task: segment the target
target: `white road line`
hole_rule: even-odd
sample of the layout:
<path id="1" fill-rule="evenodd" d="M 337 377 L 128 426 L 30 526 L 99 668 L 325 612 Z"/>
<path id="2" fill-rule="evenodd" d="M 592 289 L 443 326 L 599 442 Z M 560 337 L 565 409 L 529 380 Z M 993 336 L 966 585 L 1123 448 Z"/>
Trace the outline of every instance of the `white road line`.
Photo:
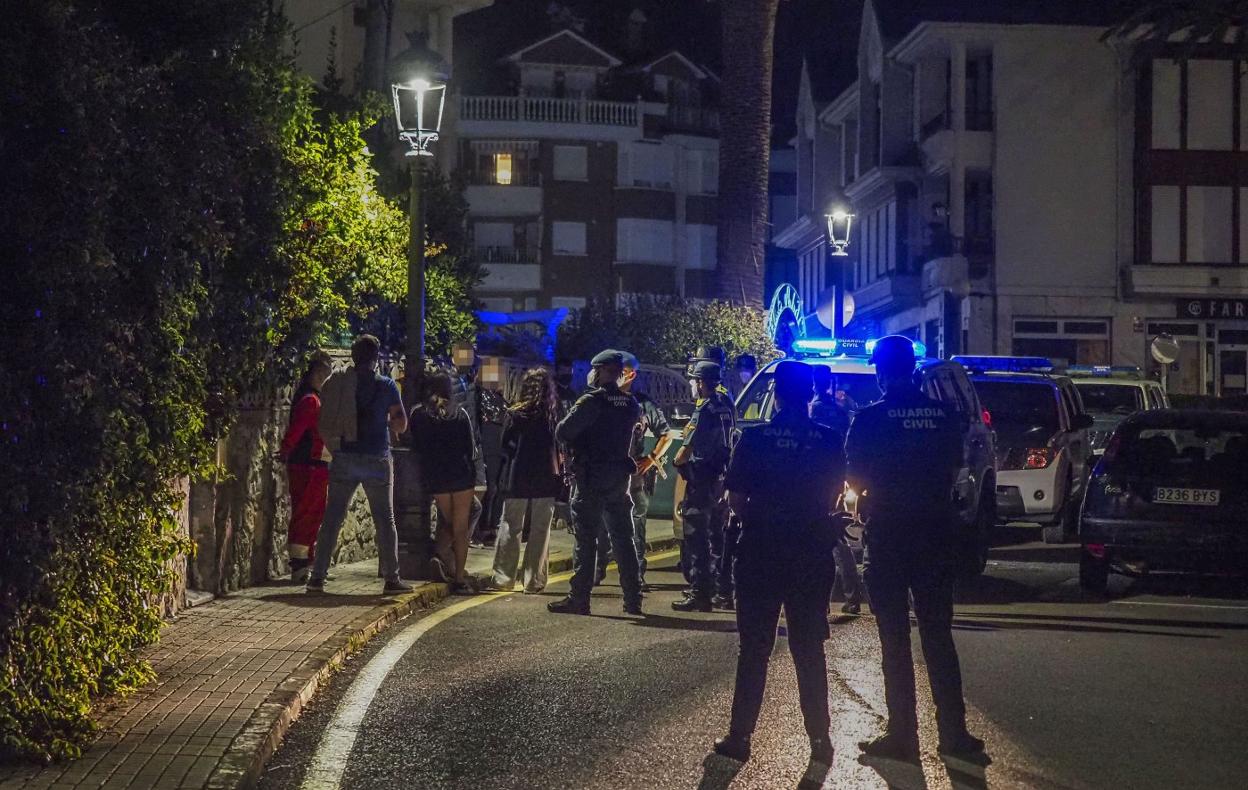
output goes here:
<path id="1" fill-rule="evenodd" d="M 1112 604 L 1121 605 L 1173 607 L 1215 609 L 1244 611 L 1248 611 L 1248 606 L 1205 604 L 1178 603 L 1143 601 L 1133 601 L 1116 600 L 1109 602 Z"/>
<path id="2" fill-rule="evenodd" d="M 514 593 L 506 592 L 468 598 L 431 613 L 405 628 L 366 664 L 347 691 L 319 744 L 302 784 L 303 790 L 338 790 L 350 754 L 365 716 L 379 687 L 400 659 L 420 638 L 437 625 L 463 611 Z"/>

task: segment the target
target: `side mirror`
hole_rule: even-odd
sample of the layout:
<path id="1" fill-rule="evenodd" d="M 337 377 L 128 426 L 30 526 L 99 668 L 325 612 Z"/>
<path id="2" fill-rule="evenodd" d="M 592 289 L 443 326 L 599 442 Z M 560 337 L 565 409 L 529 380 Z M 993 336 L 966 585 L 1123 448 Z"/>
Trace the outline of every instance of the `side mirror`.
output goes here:
<path id="1" fill-rule="evenodd" d="M 1073 430 L 1084 430 L 1092 428 L 1094 424 L 1093 418 L 1088 413 L 1082 413 L 1074 416 L 1071 422 Z"/>

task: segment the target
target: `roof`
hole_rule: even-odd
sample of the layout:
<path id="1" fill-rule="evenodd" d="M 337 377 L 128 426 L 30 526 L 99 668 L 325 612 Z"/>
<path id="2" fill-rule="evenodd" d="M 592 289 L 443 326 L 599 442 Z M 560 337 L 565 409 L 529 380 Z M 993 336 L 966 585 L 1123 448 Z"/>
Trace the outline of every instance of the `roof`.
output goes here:
<path id="1" fill-rule="evenodd" d="M 1109 27 L 1123 21 L 1135 10 L 1144 4 L 1144 0 L 989 0 L 864 0 L 874 4 L 884 37 L 889 43 L 902 39 L 922 22 L 944 22 L 1013 25 L 1030 24 L 1075 25 Z"/>
<path id="2" fill-rule="evenodd" d="M 988 380 L 1027 384 L 1046 384 L 1054 387 L 1062 377 L 1040 372 L 992 371 L 984 371 L 968 369 L 968 375 L 975 381 Z"/>
<path id="3" fill-rule="evenodd" d="M 582 50 L 590 54 L 590 61 L 585 64 L 606 67 L 614 67 L 623 63 L 620 59 L 599 47 L 572 29 L 563 28 L 504 57 L 506 61 L 554 62 L 561 63 L 565 60 L 544 60 L 544 57 L 561 58 L 576 50 Z M 583 54 L 577 57 L 584 58 Z"/>

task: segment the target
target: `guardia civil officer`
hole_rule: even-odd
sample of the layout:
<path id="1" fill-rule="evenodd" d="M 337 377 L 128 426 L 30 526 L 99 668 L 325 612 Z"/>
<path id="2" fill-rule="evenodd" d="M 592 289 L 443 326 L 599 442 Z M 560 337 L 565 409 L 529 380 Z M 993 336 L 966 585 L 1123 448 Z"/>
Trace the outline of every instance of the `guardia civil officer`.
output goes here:
<path id="1" fill-rule="evenodd" d="M 831 516 L 837 493 L 843 485 L 845 466 L 841 433 L 811 420 L 807 408 L 813 394 L 811 368 L 802 362 L 784 361 L 776 367 L 774 393 L 777 410 L 768 424 L 746 428 L 733 452 L 725 482 L 733 512 L 742 519 L 743 527 L 736 560 L 737 622 L 740 644 L 729 734 L 715 743 L 715 752 L 741 761 L 749 758 L 751 735 L 757 723 L 781 608 L 785 610 L 789 647 L 796 667 L 801 709 L 810 744 L 812 761 L 830 765 L 833 752 L 829 737 L 828 687 L 823 643 L 828 637 L 829 598 L 835 575 L 833 549 L 842 534 L 842 520 Z"/>
<path id="2" fill-rule="evenodd" d="M 640 416 L 638 403 L 634 397 L 620 390 L 618 385 L 623 373 L 623 355 L 620 351 L 606 350 L 592 358 L 591 389 L 580 397 L 556 428 L 555 438 L 569 448 L 575 485 L 570 504 L 575 542 L 573 560 L 574 573 L 568 597 L 547 605 L 550 611 L 558 613 L 590 614 L 589 599 L 594 580 L 598 531 L 605 520 L 618 566 L 626 614 L 641 614 L 641 597 L 637 555 L 633 540 L 632 504 L 629 494 L 630 479 L 638 468 L 630 455 L 633 432 Z"/>
<path id="3" fill-rule="evenodd" d="M 716 509 L 723 492 L 722 481 L 728 464 L 735 421 L 733 405 L 727 396 L 718 391 L 721 375 L 721 365 L 704 360 L 694 364 L 686 373 L 696 389 L 697 406 L 685 430 L 684 443 L 672 461 L 686 483 L 684 498 L 680 506 L 683 528 L 684 555 L 687 562 L 691 587 L 683 600 L 671 604 L 676 611 L 711 611 L 716 588 L 716 564 L 712 547 L 721 546 L 723 525 Z"/>
<path id="4" fill-rule="evenodd" d="M 886 732 L 859 745 L 866 755 L 911 760 L 919 758 L 915 683 L 910 642 L 909 595 L 913 594 L 914 606 L 937 713 L 940 753 L 959 755 L 977 754 L 984 743 L 967 732 L 959 662 L 952 634 L 954 559 L 953 487 L 963 458 L 958 420 L 939 402 L 924 396 L 914 380 L 916 360 L 911 340 L 899 335 L 879 339 L 871 357 L 883 395 L 881 401 L 859 410 L 852 422 L 846 444 L 849 484 L 859 492 L 859 512 L 866 520 L 867 565 L 865 575 L 880 638 L 888 719 Z"/>

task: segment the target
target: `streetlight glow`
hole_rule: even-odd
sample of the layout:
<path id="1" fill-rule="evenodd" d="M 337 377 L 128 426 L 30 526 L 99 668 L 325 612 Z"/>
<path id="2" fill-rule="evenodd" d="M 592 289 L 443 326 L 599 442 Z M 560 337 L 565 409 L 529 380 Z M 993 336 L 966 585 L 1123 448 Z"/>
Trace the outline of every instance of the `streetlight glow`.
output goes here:
<path id="1" fill-rule="evenodd" d="M 408 156 L 433 156 L 428 146 L 438 139 L 444 108 L 450 68 L 439 54 L 429 49 L 423 37 L 413 33 L 409 38 L 409 48 L 395 58 L 390 68 L 392 82 L 391 87 L 398 137 L 409 144 Z"/>
<path id="2" fill-rule="evenodd" d="M 854 214 L 838 206 L 833 208 L 825 215 L 827 222 L 828 240 L 831 250 L 830 255 L 841 257 L 849 255 L 846 250 L 850 243 L 850 236 Z"/>

